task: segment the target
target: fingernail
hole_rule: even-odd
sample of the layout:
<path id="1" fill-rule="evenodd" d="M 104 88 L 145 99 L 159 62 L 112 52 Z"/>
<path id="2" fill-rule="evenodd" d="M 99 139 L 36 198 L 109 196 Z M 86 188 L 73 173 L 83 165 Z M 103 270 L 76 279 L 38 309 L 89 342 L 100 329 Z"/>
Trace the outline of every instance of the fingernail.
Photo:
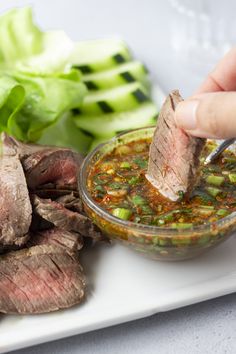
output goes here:
<path id="1" fill-rule="evenodd" d="M 175 114 L 175 120 L 177 125 L 185 130 L 193 130 L 195 129 L 197 125 L 196 116 L 196 112 L 199 101 L 197 100 L 186 100 L 186 101 L 179 103 L 176 109 Z"/>

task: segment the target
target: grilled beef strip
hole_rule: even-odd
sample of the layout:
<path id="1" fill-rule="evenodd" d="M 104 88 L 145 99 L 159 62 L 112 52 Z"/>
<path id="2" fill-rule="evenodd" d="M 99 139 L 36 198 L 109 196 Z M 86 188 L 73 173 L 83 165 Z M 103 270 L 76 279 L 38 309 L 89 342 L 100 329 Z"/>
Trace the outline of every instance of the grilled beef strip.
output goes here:
<path id="1" fill-rule="evenodd" d="M 27 240 L 29 236 L 28 232 L 30 227 L 32 210 L 27 187 L 23 169 L 20 161 L 17 155 L 14 155 L 14 151 L 9 151 L 9 155 L 2 156 L 0 160 L 0 247 L 3 248 L 10 246 L 22 246 Z"/>
<path id="2" fill-rule="evenodd" d="M 53 228 L 36 232 L 31 232 L 31 237 L 27 244 L 27 248 L 28 247 L 39 245 L 54 245 L 61 248 L 69 253 L 74 254 L 83 247 L 83 237 L 77 233 L 70 231 L 71 232 L 64 230 L 54 227 Z"/>
<path id="3" fill-rule="evenodd" d="M 70 307 L 81 302 L 84 296 L 85 283 L 85 279 L 82 268 L 75 257 L 54 245 L 40 245 L 7 254 L 0 257 L 0 312 L 11 314 L 25 314 L 44 313 Z"/>
<path id="4" fill-rule="evenodd" d="M 169 94 L 160 112 L 157 125 L 151 145 L 149 158 L 148 169 L 146 177 L 161 194 L 172 201 L 176 201 L 183 193 L 188 196 L 197 182 L 199 173 L 199 166 L 200 162 L 199 158 L 202 150 L 205 144 L 205 139 L 198 138 L 187 135 L 183 130 L 177 127 L 174 117 L 174 112 L 178 103 L 183 100 L 177 90 Z"/>
<path id="5" fill-rule="evenodd" d="M 10 154 L 18 155 L 22 163 L 24 169 L 28 187 L 32 190 L 40 188 L 45 185 L 55 189 L 78 190 L 78 173 L 82 160 L 82 155 L 74 152 L 70 149 L 50 146 L 43 146 L 35 144 L 25 144 L 18 141 L 14 138 L 9 136 L 5 133 L 2 134 L 3 148 L 3 154 Z"/>
<path id="6" fill-rule="evenodd" d="M 34 212 L 41 216 L 44 219 L 48 221 L 57 227 L 64 230 L 73 231 L 78 233 L 83 236 L 92 238 L 98 241 L 100 240 L 104 240 L 104 236 L 102 235 L 100 231 L 91 221 L 87 216 L 78 213 L 67 209 L 61 204 L 57 202 L 50 199 L 45 199 L 39 198 L 36 194 L 31 197 Z"/>

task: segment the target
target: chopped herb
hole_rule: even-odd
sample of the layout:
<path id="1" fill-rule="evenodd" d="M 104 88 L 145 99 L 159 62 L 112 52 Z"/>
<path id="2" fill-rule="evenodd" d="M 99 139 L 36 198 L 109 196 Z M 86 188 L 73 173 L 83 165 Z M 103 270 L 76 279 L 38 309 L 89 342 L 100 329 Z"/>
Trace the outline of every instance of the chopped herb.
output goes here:
<path id="1" fill-rule="evenodd" d="M 115 216 L 119 218 L 124 220 L 128 220 L 131 216 L 132 215 L 132 211 L 128 209 L 122 208 L 117 208 L 112 211 L 113 216 Z"/>
<path id="2" fill-rule="evenodd" d="M 235 183 L 236 183 L 236 174 L 234 173 L 230 173 L 229 176 L 230 182 Z"/>
<path id="3" fill-rule="evenodd" d="M 131 197 L 131 200 L 134 205 L 138 206 L 147 204 L 147 200 L 142 197 L 138 195 L 134 195 L 136 196 Z"/>
<path id="4" fill-rule="evenodd" d="M 105 184 L 110 180 L 111 176 L 105 173 L 98 173 L 100 174 L 96 174 L 93 178 L 94 183 L 98 185 L 102 185 Z"/>
<path id="5" fill-rule="evenodd" d="M 118 189 L 120 189 L 124 187 L 125 186 L 120 183 L 116 182 L 113 182 L 108 184 L 109 188 L 117 190 Z"/>
<path id="6" fill-rule="evenodd" d="M 140 158 L 136 158 L 132 161 L 137 165 L 142 169 L 143 169 L 147 168 L 148 162 L 149 161 Z"/>
<path id="7" fill-rule="evenodd" d="M 171 226 L 172 228 L 176 228 L 185 229 L 190 228 L 194 225 L 191 223 L 172 223 Z"/>
<path id="8" fill-rule="evenodd" d="M 104 188 L 100 185 L 96 185 L 94 189 L 97 191 L 104 192 L 105 192 Z"/>
<path id="9" fill-rule="evenodd" d="M 128 181 L 128 182 L 130 185 L 134 185 L 138 184 L 141 180 L 141 178 L 137 176 L 135 176 L 131 177 Z"/>
<path id="10" fill-rule="evenodd" d="M 122 163 L 121 161 L 120 167 L 126 169 L 130 169 L 131 167 L 130 163 L 125 161 L 123 161 Z"/>
<path id="11" fill-rule="evenodd" d="M 206 177 L 206 182 L 213 185 L 217 186 L 221 186 L 223 184 L 224 180 L 225 180 L 223 176 L 220 176 L 210 175 Z"/>
<path id="12" fill-rule="evenodd" d="M 216 214 L 220 216 L 225 216 L 230 212 L 228 210 L 224 209 L 219 209 Z"/>
<path id="13" fill-rule="evenodd" d="M 184 193 L 181 189 L 179 192 L 178 190 L 179 199 L 177 200 L 182 201 L 184 198 Z"/>
<path id="14" fill-rule="evenodd" d="M 154 214 L 154 213 L 150 206 L 146 205 L 142 205 L 140 206 L 143 214 Z"/>
<path id="15" fill-rule="evenodd" d="M 206 189 L 209 194 L 213 197 L 215 197 L 221 193 L 221 190 L 215 187 L 207 187 Z"/>

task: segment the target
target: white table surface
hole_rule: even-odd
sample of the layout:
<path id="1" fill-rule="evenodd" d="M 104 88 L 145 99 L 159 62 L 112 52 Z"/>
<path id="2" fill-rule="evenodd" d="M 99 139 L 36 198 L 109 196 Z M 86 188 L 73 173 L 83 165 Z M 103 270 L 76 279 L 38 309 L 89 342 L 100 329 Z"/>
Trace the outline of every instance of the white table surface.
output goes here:
<path id="1" fill-rule="evenodd" d="M 171 15 L 168 1 L 162 0 L 121 0 L 117 1 L 111 0 L 30 0 L 1 0 L 0 5 L 1 12 L 14 6 L 33 4 L 37 22 L 45 29 L 63 29 L 75 40 L 87 39 L 105 36 L 119 35 L 127 41 L 136 56 L 147 64 L 153 76 L 166 92 L 174 88 L 179 88 L 183 96 L 188 96 L 201 81 L 206 71 L 203 66 L 202 72 L 197 74 L 177 62 L 171 49 L 169 32 Z M 133 354 L 146 353 L 150 354 L 213 353 L 236 353 L 236 293 L 224 297 L 165 313 L 158 314 L 148 318 L 61 340 L 14 352 L 18 354 L 39 354 L 44 353 L 56 354 L 89 353 L 115 354 L 122 353 Z"/>

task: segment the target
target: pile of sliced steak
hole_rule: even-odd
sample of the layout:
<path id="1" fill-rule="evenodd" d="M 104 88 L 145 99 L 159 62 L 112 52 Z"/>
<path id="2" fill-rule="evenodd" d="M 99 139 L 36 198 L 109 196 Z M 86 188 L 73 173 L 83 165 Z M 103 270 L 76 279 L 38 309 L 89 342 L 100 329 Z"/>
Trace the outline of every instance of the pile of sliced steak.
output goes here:
<path id="1" fill-rule="evenodd" d="M 177 201 L 184 193 L 187 197 L 192 190 L 198 179 L 198 175 L 200 162 L 199 158 L 202 150 L 205 144 L 205 139 L 197 138 L 187 135 L 182 129 L 178 128 L 175 122 L 174 115 L 175 109 L 178 103 L 182 101 L 182 99 L 178 91 L 173 91 L 167 98 L 160 112 L 157 125 L 151 145 L 149 158 L 148 169 L 146 177 L 161 194 L 172 201 Z"/>
<path id="2" fill-rule="evenodd" d="M 2 134 L 3 152 L 0 161 L 0 250 L 2 254 L 0 258 L 0 312 L 25 314 L 49 312 L 72 306 L 81 302 L 85 292 L 85 277 L 78 258 L 78 252 L 83 246 L 85 238 L 89 237 L 97 241 L 104 239 L 99 230 L 84 213 L 78 190 L 78 174 L 82 159 L 80 155 L 66 148 L 24 144 L 7 135 Z"/>

